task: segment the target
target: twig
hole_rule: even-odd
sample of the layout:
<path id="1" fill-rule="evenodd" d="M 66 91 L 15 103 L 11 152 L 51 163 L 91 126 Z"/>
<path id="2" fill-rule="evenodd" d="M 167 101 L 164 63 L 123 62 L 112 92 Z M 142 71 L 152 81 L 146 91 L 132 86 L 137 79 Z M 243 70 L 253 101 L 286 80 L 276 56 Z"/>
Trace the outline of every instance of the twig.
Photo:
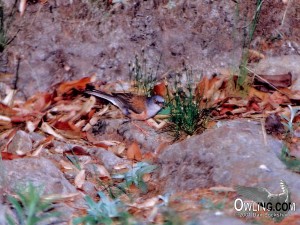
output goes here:
<path id="1" fill-rule="evenodd" d="M 19 71 L 21 58 L 19 56 L 17 60 L 19 61 L 17 61 L 16 72 L 16 77 L 15 75 L 16 78 L 14 82 L 14 89 L 17 90 L 17 85 L 19 78 Z"/>

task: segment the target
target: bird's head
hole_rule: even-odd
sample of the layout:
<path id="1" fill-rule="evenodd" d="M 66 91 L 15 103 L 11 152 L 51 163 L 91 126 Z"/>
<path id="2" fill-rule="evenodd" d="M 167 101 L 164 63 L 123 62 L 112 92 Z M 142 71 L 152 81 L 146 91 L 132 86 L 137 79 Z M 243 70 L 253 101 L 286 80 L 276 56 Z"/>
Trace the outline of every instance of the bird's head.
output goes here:
<path id="1" fill-rule="evenodd" d="M 164 98 L 158 95 L 154 95 L 156 96 L 152 96 L 151 99 L 153 103 L 161 107 L 162 108 L 164 106 L 165 102 Z"/>
<path id="2" fill-rule="evenodd" d="M 164 105 L 165 101 L 163 97 L 156 95 L 154 96 L 153 96 L 147 99 L 147 113 L 149 118 L 154 116 L 155 115 L 161 110 Z"/>

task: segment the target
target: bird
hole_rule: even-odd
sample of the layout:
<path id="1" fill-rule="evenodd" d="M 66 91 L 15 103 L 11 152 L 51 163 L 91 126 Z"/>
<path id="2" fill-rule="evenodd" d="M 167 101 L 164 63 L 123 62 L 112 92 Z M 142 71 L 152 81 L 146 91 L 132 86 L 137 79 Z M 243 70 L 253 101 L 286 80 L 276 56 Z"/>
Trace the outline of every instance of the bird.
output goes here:
<path id="1" fill-rule="evenodd" d="M 94 89 L 85 90 L 84 94 L 88 94 L 100 98 L 104 99 L 110 102 L 114 105 L 118 107 L 124 115 L 134 120 L 146 120 L 153 117 L 163 108 L 165 101 L 163 97 L 156 95 L 149 97 L 141 95 L 137 95 L 132 93 L 114 93 L 108 94 L 104 92 Z"/>
<path id="2" fill-rule="evenodd" d="M 268 213 L 271 218 L 277 222 L 280 222 L 284 217 L 288 210 L 275 211 L 276 204 L 285 204 L 289 205 L 291 202 L 290 192 L 288 187 L 286 183 L 282 180 L 280 182 L 280 186 L 282 190 L 282 193 L 278 194 L 273 194 L 269 192 L 266 188 L 258 187 L 251 187 L 237 186 L 236 189 L 238 194 L 255 202 L 261 206 L 265 208 L 269 204 L 271 207 Z"/>

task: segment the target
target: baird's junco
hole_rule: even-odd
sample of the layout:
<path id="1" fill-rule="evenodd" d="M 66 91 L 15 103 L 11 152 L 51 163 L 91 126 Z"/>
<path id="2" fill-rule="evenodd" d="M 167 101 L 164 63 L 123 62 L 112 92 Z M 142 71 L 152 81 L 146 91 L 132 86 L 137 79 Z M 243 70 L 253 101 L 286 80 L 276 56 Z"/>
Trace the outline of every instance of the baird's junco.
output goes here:
<path id="1" fill-rule="evenodd" d="M 104 92 L 94 89 L 90 89 L 85 91 L 85 93 L 99 98 L 106 99 L 121 110 L 123 114 L 134 120 L 146 120 L 154 116 L 161 110 L 164 105 L 165 101 L 163 97 L 156 95 L 149 97 L 134 94 L 130 93 L 116 93 L 108 94 Z"/>

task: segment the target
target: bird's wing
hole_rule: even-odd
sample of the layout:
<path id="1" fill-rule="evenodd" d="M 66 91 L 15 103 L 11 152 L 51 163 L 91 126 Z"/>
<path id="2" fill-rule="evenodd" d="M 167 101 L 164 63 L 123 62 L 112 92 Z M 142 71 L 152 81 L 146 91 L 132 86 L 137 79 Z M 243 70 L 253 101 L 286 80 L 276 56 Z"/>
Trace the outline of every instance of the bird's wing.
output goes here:
<path id="1" fill-rule="evenodd" d="M 114 93 L 113 96 L 115 97 L 125 105 L 126 105 L 126 107 L 134 112 L 139 114 L 145 111 L 146 109 L 146 100 L 147 100 L 146 96 L 142 96 L 136 95 L 129 93 Z"/>
<path id="2" fill-rule="evenodd" d="M 124 105 L 123 107 L 123 102 L 120 102 L 120 100 L 111 95 L 108 94 L 98 90 L 93 89 L 95 90 L 86 90 L 85 93 L 104 99 L 108 100 L 110 102 L 121 109 L 123 109 Z"/>
<path id="3" fill-rule="evenodd" d="M 236 189 L 238 194 L 242 195 L 242 196 L 255 202 L 267 202 L 269 201 L 268 197 L 270 193 L 267 189 L 259 187 L 251 187 L 237 186 Z"/>

